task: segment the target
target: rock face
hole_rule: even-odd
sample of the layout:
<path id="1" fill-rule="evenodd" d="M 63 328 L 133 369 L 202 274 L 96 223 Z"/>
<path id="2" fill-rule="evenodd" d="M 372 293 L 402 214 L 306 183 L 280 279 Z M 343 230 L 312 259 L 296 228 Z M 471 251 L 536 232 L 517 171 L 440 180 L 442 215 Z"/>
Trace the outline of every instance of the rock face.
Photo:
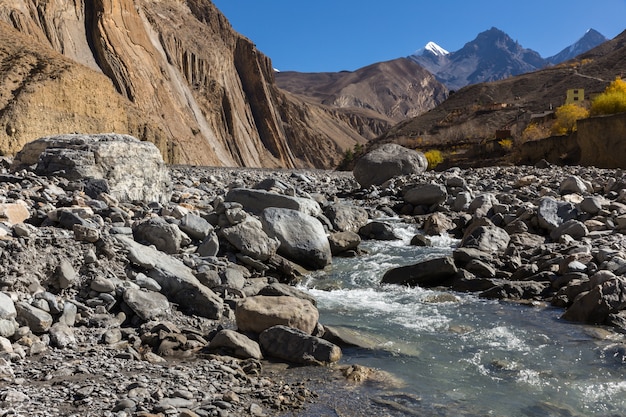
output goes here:
<path id="1" fill-rule="evenodd" d="M 386 181 L 396 176 L 403 175 L 418 174 L 425 171 L 428 166 L 428 162 L 425 156 L 421 152 L 410 150 L 399 145 L 393 144 L 386 144 L 370 152 L 357 161 L 353 173 L 356 179 L 362 187 L 366 188 L 372 185 L 381 185 Z"/>
<path id="2" fill-rule="evenodd" d="M 142 142 L 128 135 L 110 134 L 84 135 L 80 133 L 56 136 L 44 137 L 28 143 L 24 147 L 16 156 L 14 162 L 16 169 L 24 165 L 36 165 L 36 173 L 43 175 L 58 175 L 71 180 L 103 180 L 102 190 L 122 202 L 135 200 L 165 202 L 169 201 L 171 194 L 171 183 L 168 170 L 158 150 L 152 143 Z"/>
<path id="3" fill-rule="evenodd" d="M 344 150 L 364 141 L 348 118 L 284 93 L 276 87 L 271 61 L 257 50 L 252 42 L 233 31 L 229 23 L 209 0 L 105 0 L 43 3 L 31 0 L 0 2 L 0 37 L 3 41 L 0 62 L 3 73 L 0 79 L 0 126 L 0 152 L 11 155 L 32 139 L 55 133 L 80 132 L 123 132 L 156 144 L 167 162 L 209 165 L 282 167 L 309 166 L 330 167 L 338 163 Z"/>

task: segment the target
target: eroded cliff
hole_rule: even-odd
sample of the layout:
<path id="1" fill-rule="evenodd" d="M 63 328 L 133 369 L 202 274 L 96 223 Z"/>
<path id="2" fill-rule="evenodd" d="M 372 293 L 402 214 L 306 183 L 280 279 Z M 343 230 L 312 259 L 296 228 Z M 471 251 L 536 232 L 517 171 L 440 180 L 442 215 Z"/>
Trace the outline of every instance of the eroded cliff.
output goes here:
<path id="1" fill-rule="evenodd" d="M 251 41 L 234 32 L 227 20 L 209 0 L 52 0 L 45 2 L 33 0 L 10 0 L 0 3 L 0 124 L 0 153 L 12 154 L 27 142 L 48 134 L 74 132 L 91 133 L 109 131 L 128 133 L 157 144 L 168 162 L 207 165 L 266 167 L 294 167 L 301 166 L 332 167 L 338 162 L 343 150 L 365 140 L 345 118 L 322 106 L 313 106 L 276 88 L 270 60 L 258 51 Z"/>

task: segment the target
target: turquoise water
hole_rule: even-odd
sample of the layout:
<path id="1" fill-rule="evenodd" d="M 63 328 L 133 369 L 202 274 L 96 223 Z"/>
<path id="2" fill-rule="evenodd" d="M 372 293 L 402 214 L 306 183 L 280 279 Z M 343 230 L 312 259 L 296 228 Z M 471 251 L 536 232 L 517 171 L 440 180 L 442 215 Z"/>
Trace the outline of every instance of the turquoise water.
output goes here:
<path id="1" fill-rule="evenodd" d="M 601 328 L 574 324 L 559 320 L 562 310 L 544 306 L 531 307 L 513 303 L 479 299 L 475 295 L 396 286 L 380 286 L 379 280 L 387 269 L 451 253 L 456 241 L 443 237 L 435 239 L 435 248 L 410 247 L 408 242 L 415 232 L 410 225 L 397 223 L 397 232 L 403 236 L 402 240 L 391 242 L 366 242 L 362 245 L 370 254 L 356 258 L 335 258 L 331 267 L 308 278 L 305 287 L 317 298 L 321 324 L 342 326 L 366 335 L 375 345 L 373 349 L 344 349 L 343 363 L 364 365 L 390 372 L 402 381 L 403 386 L 388 390 L 384 402 L 398 405 L 393 414 L 459 416 L 591 416 L 626 415 L 626 346 L 621 336 Z"/>

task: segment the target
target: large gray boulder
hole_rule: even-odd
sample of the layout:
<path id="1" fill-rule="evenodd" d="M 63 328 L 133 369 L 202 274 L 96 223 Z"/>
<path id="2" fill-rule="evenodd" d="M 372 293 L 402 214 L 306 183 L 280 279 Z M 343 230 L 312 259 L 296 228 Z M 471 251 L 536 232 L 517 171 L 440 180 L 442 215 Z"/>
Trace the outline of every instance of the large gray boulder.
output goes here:
<path id="1" fill-rule="evenodd" d="M 425 183 L 427 184 L 418 184 L 406 189 L 404 192 L 403 197 L 405 201 L 415 206 L 423 205 L 427 206 L 431 206 L 436 204 L 440 204 L 446 201 L 448 196 L 447 190 L 445 186 L 438 184 Z"/>
<path id="2" fill-rule="evenodd" d="M 310 301 L 299 298 L 288 296 L 254 296 L 241 300 L 237 306 L 235 312 L 237 326 L 240 331 L 251 331 L 256 333 L 260 333 L 270 327 L 277 325 L 283 325 L 299 329 L 310 335 L 316 328 L 319 317 L 319 313 L 317 309 Z"/>
<path id="3" fill-rule="evenodd" d="M 265 208 L 274 207 L 296 210 L 315 217 L 321 215 L 322 211 L 318 203 L 314 200 L 306 198 L 289 196 L 263 190 L 242 188 L 236 188 L 229 191 L 225 197 L 225 201 L 230 202 L 236 202 L 242 204 L 245 210 L 255 213 L 261 213 Z"/>
<path id="4" fill-rule="evenodd" d="M 551 197 L 544 197 L 539 200 L 537 210 L 537 218 L 539 226 L 551 232 L 565 222 L 572 219 L 576 219 L 578 215 L 578 211 L 573 204 L 569 203 L 570 202 L 559 201 Z"/>
<path id="5" fill-rule="evenodd" d="M 179 304 L 181 309 L 192 314 L 212 319 L 219 319 L 223 311 L 223 303 L 221 298 L 210 289 L 202 284 L 194 275 L 191 269 L 177 259 L 153 248 L 136 242 L 130 237 L 122 235 L 116 235 L 117 240 L 127 252 L 129 261 L 145 269 L 148 276 L 156 281 L 161 287 L 161 291 L 171 302 Z"/>
<path id="6" fill-rule="evenodd" d="M 340 348 L 330 342 L 293 328 L 278 325 L 269 328 L 260 334 L 259 339 L 261 347 L 267 356 L 281 359 L 292 363 L 311 364 L 329 363 L 336 362 L 341 358 L 342 353 Z"/>
<path id="7" fill-rule="evenodd" d="M 262 211 L 261 218 L 263 228 L 269 236 L 279 240 L 278 253 L 296 263 L 314 269 L 321 269 L 331 263 L 332 257 L 330 245 L 323 226 L 320 221 L 311 216 L 295 210 L 275 208 L 268 208 Z"/>
<path id="8" fill-rule="evenodd" d="M 221 230 L 222 236 L 242 254 L 253 258 L 260 261 L 266 261 L 274 255 L 275 255 L 280 245 L 280 241 L 274 237 L 270 237 L 263 229 L 261 222 L 249 216 L 246 220 L 233 226 Z"/>
<path id="9" fill-rule="evenodd" d="M 381 185 L 386 181 L 396 176 L 416 174 L 424 172 L 428 166 L 428 162 L 423 153 L 406 148 L 396 144 L 386 144 L 368 153 L 358 160 L 352 173 L 359 184 L 364 188 L 374 185 Z"/>
<path id="10" fill-rule="evenodd" d="M 171 182 L 168 170 L 158 149 L 153 143 L 140 141 L 132 136 L 110 133 L 106 134 L 72 134 L 44 137 L 28 143 L 24 147 L 15 157 L 13 165 L 14 169 L 26 166 L 36 165 L 36 173 L 43 175 L 57 175 L 73 180 L 83 180 L 91 183 L 120 201 L 131 201 L 136 200 L 147 201 L 168 202 L 171 196 Z"/>
<path id="11" fill-rule="evenodd" d="M 124 292 L 123 297 L 124 301 L 141 320 L 148 321 L 155 319 L 159 317 L 164 317 L 171 313 L 169 303 L 167 297 L 159 292 L 151 291 L 147 291 L 131 288 L 127 288 Z"/>
<path id="12" fill-rule="evenodd" d="M 445 257 L 425 261 L 416 264 L 399 267 L 388 270 L 382 278 L 381 283 L 426 287 L 431 287 L 444 285 L 450 281 L 456 275 L 458 271 L 453 259 L 450 257 Z"/>
<path id="13" fill-rule="evenodd" d="M 325 209 L 325 216 L 330 220 L 336 231 L 343 232 L 347 231 L 354 232 L 358 232 L 359 229 L 367 223 L 369 217 L 367 211 L 361 207 L 343 204 L 334 204 Z"/>

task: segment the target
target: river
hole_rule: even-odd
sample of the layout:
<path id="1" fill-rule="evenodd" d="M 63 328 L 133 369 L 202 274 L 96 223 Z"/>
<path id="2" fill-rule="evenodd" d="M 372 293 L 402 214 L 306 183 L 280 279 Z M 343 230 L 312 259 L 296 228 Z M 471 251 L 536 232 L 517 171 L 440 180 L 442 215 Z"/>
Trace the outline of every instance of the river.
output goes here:
<path id="1" fill-rule="evenodd" d="M 570 323 L 560 319 L 563 310 L 544 305 L 531 306 L 515 303 L 481 299 L 477 295 L 379 284 L 381 277 L 388 268 L 410 264 L 451 253 L 458 241 L 445 237 L 433 238 L 434 247 L 416 247 L 408 245 L 411 238 L 417 232 L 412 226 L 393 219 L 385 219 L 394 223 L 401 240 L 388 242 L 366 241 L 360 246 L 369 253 L 355 258 L 334 258 L 332 266 L 307 278 L 303 287 L 317 298 L 321 324 L 339 326 L 365 334 L 376 347 L 372 349 L 345 348 L 342 364 L 359 364 L 390 372 L 403 383 L 400 387 L 386 387 L 384 395 L 371 403 L 372 415 L 387 415 L 384 410 L 393 410 L 393 415 L 456 416 L 626 416 L 626 348 L 621 336 L 601 328 Z"/>

